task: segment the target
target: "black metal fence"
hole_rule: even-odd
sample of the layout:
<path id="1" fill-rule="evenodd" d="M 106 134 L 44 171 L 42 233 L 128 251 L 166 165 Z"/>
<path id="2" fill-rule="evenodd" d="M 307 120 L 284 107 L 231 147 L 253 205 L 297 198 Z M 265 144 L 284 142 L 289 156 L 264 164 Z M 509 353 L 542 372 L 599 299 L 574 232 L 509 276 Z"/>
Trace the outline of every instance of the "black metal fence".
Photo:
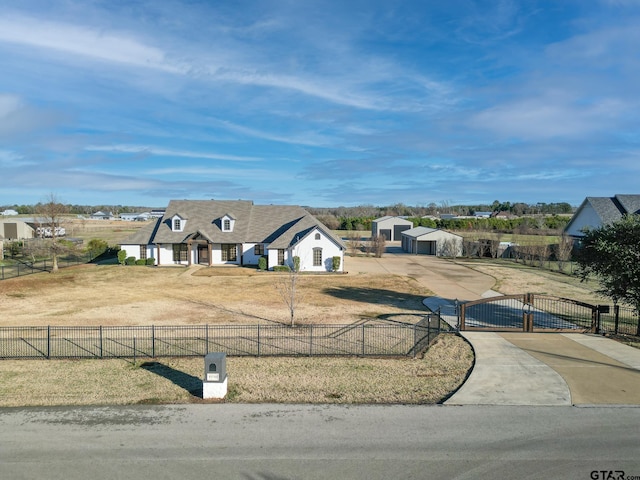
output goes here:
<path id="1" fill-rule="evenodd" d="M 53 263 L 51 259 L 32 262 L 22 261 L 9 265 L 0 266 L 0 280 L 3 280 L 36 273 L 45 272 L 50 272 L 53 267 Z M 66 256 L 58 259 L 58 267 L 63 268 L 87 263 L 91 261 L 91 258 L 88 254 L 83 256 Z"/>
<path id="2" fill-rule="evenodd" d="M 395 323 L 391 324 L 313 325 L 290 327 L 279 325 L 227 325 L 70 327 L 58 326 L 28 327 L 0 327 L 0 358 L 7 359 L 48 358 L 121 358 L 183 356 L 202 356 L 211 351 L 220 351 L 233 356 L 415 356 L 428 347 L 438 334 L 452 329 L 436 315 L 429 315 L 417 324 Z"/>
<path id="3" fill-rule="evenodd" d="M 615 305 L 601 309 L 599 316 L 598 323 L 599 331 L 603 333 L 629 335 L 633 335 L 640 336 L 640 317 L 636 311 L 632 308 Z"/>

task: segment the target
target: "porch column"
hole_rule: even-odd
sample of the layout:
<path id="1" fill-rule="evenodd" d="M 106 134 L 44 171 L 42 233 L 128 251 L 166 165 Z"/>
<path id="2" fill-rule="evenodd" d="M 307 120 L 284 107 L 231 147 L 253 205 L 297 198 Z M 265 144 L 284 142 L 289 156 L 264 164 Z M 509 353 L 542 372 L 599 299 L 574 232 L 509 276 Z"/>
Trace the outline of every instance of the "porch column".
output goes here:
<path id="1" fill-rule="evenodd" d="M 208 257 L 208 266 L 211 267 L 212 265 L 212 243 L 208 242 L 207 241 Z"/>
<path id="2" fill-rule="evenodd" d="M 155 244 L 156 250 L 156 261 L 158 266 L 160 266 L 161 262 L 160 261 L 160 248 L 159 244 Z"/>
<path id="3" fill-rule="evenodd" d="M 191 263 L 192 251 L 192 241 L 190 238 L 187 242 L 187 249 L 188 255 L 187 253 L 188 266 L 191 266 L 192 262 Z"/>

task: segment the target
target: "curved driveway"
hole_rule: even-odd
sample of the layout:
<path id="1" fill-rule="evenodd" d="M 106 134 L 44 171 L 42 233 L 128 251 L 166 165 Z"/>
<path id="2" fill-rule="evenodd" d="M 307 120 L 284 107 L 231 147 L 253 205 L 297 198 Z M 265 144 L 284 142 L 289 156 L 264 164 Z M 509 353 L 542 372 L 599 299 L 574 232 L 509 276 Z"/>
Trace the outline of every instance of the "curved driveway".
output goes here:
<path id="1" fill-rule="evenodd" d="M 461 332 L 475 350 L 475 364 L 471 374 L 465 383 L 446 403 L 456 405 L 472 404 L 479 405 L 588 405 L 593 404 L 640 405 L 640 350 L 619 343 L 601 336 L 583 334 L 535 333 Z M 382 258 L 345 258 L 345 266 L 350 273 L 386 273 L 411 276 L 436 294 L 423 302 L 432 311 L 440 310 L 450 323 L 455 324 L 453 304 L 454 300 L 469 301 L 498 294 L 491 290 L 495 282 L 493 278 L 464 266 L 432 256 L 402 254 L 398 246 L 392 246 Z"/>

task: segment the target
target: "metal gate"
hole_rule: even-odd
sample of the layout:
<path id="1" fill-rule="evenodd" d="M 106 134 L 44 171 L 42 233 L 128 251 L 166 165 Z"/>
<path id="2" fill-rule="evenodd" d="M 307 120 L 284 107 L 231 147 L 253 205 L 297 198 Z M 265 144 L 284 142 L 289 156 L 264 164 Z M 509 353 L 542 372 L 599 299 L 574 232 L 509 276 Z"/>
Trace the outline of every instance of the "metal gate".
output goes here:
<path id="1" fill-rule="evenodd" d="M 494 297 L 464 303 L 460 305 L 459 314 L 459 320 L 460 330 L 510 331 L 517 330 L 527 332 L 549 332 L 547 331 L 580 333 L 589 332 L 597 333 L 598 319 L 600 310 L 598 306 L 555 296 L 532 294 L 523 294 Z"/>

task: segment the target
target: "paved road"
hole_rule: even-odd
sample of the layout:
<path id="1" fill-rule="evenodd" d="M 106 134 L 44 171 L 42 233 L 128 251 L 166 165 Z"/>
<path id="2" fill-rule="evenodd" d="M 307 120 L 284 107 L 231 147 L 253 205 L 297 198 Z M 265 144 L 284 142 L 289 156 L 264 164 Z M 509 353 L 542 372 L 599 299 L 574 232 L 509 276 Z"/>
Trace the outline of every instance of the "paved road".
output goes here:
<path id="1" fill-rule="evenodd" d="M 0 476 L 7 480 L 36 479 L 98 480 L 107 479 L 242 479 L 259 480 L 310 479 L 417 479 L 432 478 L 485 479 L 590 479 L 593 470 L 622 470 L 628 475 L 640 475 L 639 440 L 640 408 L 377 406 L 310 406 L 217 404 L 209 405 L 26 409 L 0 409 Z"/>

